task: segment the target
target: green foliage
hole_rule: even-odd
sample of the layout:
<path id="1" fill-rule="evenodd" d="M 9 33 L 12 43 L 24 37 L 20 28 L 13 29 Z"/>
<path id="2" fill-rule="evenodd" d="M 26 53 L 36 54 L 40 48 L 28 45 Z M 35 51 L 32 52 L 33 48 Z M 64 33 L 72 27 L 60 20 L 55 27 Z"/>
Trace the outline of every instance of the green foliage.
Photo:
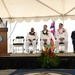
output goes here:
<path id="1" fill-rule="evenodd" d="M 54 45 L 50 44 L 47 44 L 43 46 L 48 46 L 46 47 L 50 48 Z"/>
<path id="2" fill-rule="evenodd" d="M 57 67 L 59 64 L 59 59 L 56 55 L 51 59 L 50 60 L 50 66 L 55 67 Z"/>
<path id="3" fill-rule="evenodd" d="M 51 59 L 50 55 L 51 56 L 49 51 L 48 51 L 44 53 L 43 54 L 43 50 L 40 57 L 39 55 L 38 61 L 40 62 L 42 68 L 47 68 L 48 66 L 53 67 L 57 67 L 59 64 L 59 60 L 58 55 L 57 57 L 53 51 L 54 55 Z M 51 47 L 53 45 L 48 45 L 48 47 Z"/>

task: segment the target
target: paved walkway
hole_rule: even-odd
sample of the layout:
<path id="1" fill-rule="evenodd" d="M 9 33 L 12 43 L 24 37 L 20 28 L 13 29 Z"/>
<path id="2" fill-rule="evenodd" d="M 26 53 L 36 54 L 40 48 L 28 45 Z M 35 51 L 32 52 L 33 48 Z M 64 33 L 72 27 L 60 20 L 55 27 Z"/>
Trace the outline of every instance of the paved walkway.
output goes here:
<path id="1" fill-rule="evenodd" d="M 75 75 L 75 69 L 7 69 L 5 70 L 0 70 L 0 75 Z"/>
<path id="2" fill-rule="evenodd" d="M 15 71 L 17 70 L 15 69 L 6 69 L 4 70 L 0 70 L 0 75 L 9 75 Z"/>

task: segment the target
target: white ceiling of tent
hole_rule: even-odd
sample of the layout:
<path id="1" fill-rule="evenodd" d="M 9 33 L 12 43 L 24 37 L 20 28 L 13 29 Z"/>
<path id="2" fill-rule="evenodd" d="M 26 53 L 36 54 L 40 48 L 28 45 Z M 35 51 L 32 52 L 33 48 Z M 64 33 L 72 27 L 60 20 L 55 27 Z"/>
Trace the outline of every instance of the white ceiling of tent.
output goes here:
<path id="1" fill-rule="evenodd" d="M 45 20 L 45 21 L 50 19 L 50 18 L 54 20 L 57 20 L 55 19 L 59 18 L 63 19 L 63 17 L 66 18 L 70 17 L 71 19 L 75 19 L 75 0 L 0 0 L 0 17 L 4 18 L 2 19 L 7 19 L 12 18 L 13 20 L 17 20 L 22 21 L 20 20 L 24 21 L 23 20 L 29 21 L 33 19 L 34 21 L 38 21 L 42 19 Z"/>

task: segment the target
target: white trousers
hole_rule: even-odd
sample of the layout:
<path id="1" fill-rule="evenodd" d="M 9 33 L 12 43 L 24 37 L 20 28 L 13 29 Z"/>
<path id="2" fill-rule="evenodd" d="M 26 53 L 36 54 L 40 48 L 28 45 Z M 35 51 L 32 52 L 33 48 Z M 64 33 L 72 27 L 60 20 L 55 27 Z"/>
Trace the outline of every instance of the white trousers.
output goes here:
<path id="1" fill-rule="evenodd" d="M 40 43 L 40 50 L 42 50 L 45 42 L 43 40 L 41 40 Z M 50 44 L 50 39 L 46 41 L 47 44 Z"/>
<path id="2" fill-rule="evenodd" d="M 57 48 L 56 46 L 56 52 L 57 52 L 61 51 L 59 50 L 59 46 L 61 46 L 61 44 L 58 43 L 63 42 L 64 44 L 63 45 L 65 48 L 64 47 L 65 50 L 63 51 L 67 52 L 68 46 L 68 41 L 66 40 L 62 41 L 58 40 L 56 40 L 56 44 Z"/>
<path id="3" fill-rule="evenodd" d="M 32 42 L 33 50 L 34 51 L 36 51 L 37 45 L 36 44 L 36 40 L 34 40 L 31 42 L 28 40 L 26 42 L 26 51 L 29 50 L 30 42 L 31 44 Z"/>

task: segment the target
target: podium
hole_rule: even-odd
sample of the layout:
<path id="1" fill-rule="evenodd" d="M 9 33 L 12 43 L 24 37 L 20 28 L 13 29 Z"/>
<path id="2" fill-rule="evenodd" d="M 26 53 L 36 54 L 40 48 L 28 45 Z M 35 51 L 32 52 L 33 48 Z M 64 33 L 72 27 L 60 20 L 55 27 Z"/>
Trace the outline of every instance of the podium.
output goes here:
<path id="1" fill-rule="evenodd" d="M 7 34 L 8 28 L 0 28 L 0 56 L 7 56 L 8 55 L 7 50 Z"/>

